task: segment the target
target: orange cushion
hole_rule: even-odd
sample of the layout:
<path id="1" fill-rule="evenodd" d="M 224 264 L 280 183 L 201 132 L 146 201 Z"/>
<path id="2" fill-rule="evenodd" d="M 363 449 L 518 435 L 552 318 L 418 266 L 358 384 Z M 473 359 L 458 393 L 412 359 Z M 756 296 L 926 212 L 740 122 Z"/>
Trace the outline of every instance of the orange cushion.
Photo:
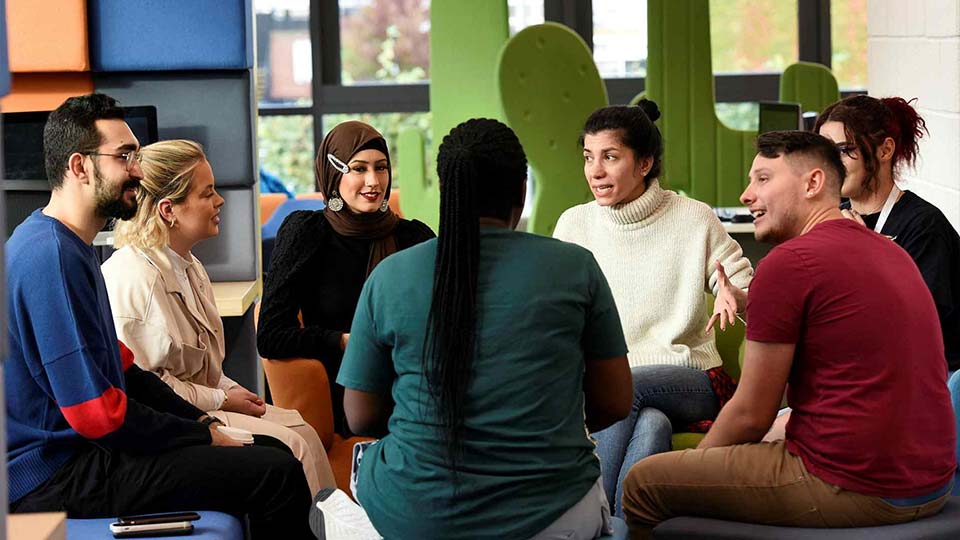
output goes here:
<path id="1" fill-rule="evenodd" d="M 289 198 L 285 193 L 264 193 L 260 195 L 260 225 L 265 224 L 281 204 Z"/>
<path id="2" fill-rule="evenodd" d="M 53 110 L 63 103 L 69 97 L 92 93 L 94 89 L 91 73 L 46 73 L 44 74 L 13 74 L 10 94 L 0 100 L 0 109 L 5 112 L 46 111 Z"/>
<path id="3" fill-rule="evenodd" d="M 6 0 L 7 34 L 10 72 L 35 72 L 90 71 L 90 64 L 88 51 L 87 6 L 85 0 Z"/>
<path id="4" fill-rule="evenodd" d="M 352 496 L 350 489 L 350 477 L 352 462 L 352 456 L 353 448 L 356 443 L 373 440 L 373 439 L 366 437 L 355 436 L 345 439 L 338 434 L 334 436 L 333 445 L 327 451 L 328 459 L 334 474 L 337 486 L 339 488 Z"/>

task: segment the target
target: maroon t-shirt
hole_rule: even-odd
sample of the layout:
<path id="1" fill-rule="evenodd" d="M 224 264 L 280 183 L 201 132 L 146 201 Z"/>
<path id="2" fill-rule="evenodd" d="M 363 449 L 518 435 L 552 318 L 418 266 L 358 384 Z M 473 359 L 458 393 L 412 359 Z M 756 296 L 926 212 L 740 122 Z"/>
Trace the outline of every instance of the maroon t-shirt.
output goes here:
<path id="1" fill-rule="evenodd" d="M 786 428 L 786 447 L 801 458 L 809 471 L 824 481 L 861 494 L 891 498 L 913 497 L 927 494 L 949 482 L 956 468 L 954 419 L 947 387 L 940 326 L 934 302 L 914 262 L 904 250 L 888 239 L 852 221 L 839 218 L 818 224 L 807 233 L 777 246 L 760 262 L 749 290 L 747 340 L 797 344 L 786 395 L 793 412 Z"/>

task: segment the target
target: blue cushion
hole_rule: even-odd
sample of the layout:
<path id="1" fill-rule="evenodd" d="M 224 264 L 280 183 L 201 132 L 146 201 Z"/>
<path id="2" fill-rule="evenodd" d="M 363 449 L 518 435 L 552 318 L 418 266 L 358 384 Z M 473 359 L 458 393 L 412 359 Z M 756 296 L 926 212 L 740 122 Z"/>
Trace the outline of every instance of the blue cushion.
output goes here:
<path id="1" fill-rule="evenodd" d="M 937 540 L 955 540 L 960 537 L 960 498 L 953 497 L 939 514 L 908 523 L 884 526 L 856 528 L 837 528 L 831 529 L 782 527 L 743 523 L 704 518 L 682 517 L 671 519 L 658 525 L 653 532 L 654 539 L 715 540 L 733 539 L 744 540 L 776 539 L 785 540 L 908 540 L 912 539 Z"/>
<path id="2" fill-rule="evenodd" d="M 244 69 L 253 67 L 252 8 L 249 0 L 115 0 L 88 0 L 90 54 L 93 71 L 138 71 L 206 69 Z"/>
<path id="3" fill-rule="evenodd" d="M 193 533 L 188 538 L 195 540 L 244 540 L 243 528 L 239 519 L 229 514 L 212 511 L 200 511 L 201 519 L 193 522 L 195 528 Z M 67 540 L 79 540 L 114 539 L 109 527 L 116 519 L 108 518 L 102 519 L 67 519 Z M 151 536 L 146 538 L 169 539 L 171 536 L 157 537 Z"/>
<path id="4" fill-rule="evenodd" d="M 322 210 L 325 206 L 322 200 L 318 199 L 288 199 L 281 204 L 266 223 L 261 227 L 261 240 L 262 271 L 265 273 L 269 270 L 273 247 L 274 247 L 277 233 L 284 220 L 294 211 L 303 210 Z"/>

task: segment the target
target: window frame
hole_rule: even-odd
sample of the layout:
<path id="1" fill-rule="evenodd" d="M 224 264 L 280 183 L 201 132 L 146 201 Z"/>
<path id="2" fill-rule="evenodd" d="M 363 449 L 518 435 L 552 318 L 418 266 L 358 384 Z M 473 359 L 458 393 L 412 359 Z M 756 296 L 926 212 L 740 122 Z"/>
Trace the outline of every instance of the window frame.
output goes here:
<path id="1" fill-rule="evenodd" d="M 318 148 L 323 138 L 323 115 L 343 113 L 408 113 L 429 111 L 429 82 L 405 84 L 359 85 L 344 86 L 341 81 L 340 12 L 338 0 L 310 0 L 309 17 L 313 72 L 312 85 L 312 106 L 257 105 L 259 116 L 306 115 L 313 117 L 314 149 Z M 830 0 L 798 0 L 798 60 L 815 62 L 831 67 Z M 779 72 L 752 73 L 715 75 L 716 100 L 721 103 L 738 102 L 775 101 L 779 95 Z M 544 20 L 564 24 L 577 32 L 592 50 L 593 41 L 592 0 L 544 0 Z M 610 103 L 626 103 L 644 88 L 644 78 L 605 78 Z M 258 36 L 258 54 L 268 54 L 265 36 Z M 866 93 L 865 88 L 841 89 L 842 96 Z"/>

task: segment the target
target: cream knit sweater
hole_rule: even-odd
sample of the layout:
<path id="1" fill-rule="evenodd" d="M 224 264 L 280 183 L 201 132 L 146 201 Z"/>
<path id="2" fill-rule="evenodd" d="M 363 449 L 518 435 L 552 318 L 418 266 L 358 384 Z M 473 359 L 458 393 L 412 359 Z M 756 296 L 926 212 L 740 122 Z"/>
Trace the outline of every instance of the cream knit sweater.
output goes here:
<path id="1" fill-rule="evenodd" d="M 746 290 L 753 275 L 751 264 L 743 255 L 740 245 L 731 238 L 709 206 L 661 188 L 654 179 L 641 197 L 629 203 L 612 207 L 601 207 L 594 201 L 568 209 L 559 219 L 554 234 L 556 238 L 580 245 L 593 253 L 608 281 L 615 299 L 629 350 L 628 357 L 630 366 L 669 364 L 705 370 L 720 366 L 722 362 L 715 344 L 713 331 L 706 335 L 702 332 L 710 317 L 704 292 L 717 293 L 718 287 L 714 261 L 720 260 L 728 277 L 735 286 Z"/>

